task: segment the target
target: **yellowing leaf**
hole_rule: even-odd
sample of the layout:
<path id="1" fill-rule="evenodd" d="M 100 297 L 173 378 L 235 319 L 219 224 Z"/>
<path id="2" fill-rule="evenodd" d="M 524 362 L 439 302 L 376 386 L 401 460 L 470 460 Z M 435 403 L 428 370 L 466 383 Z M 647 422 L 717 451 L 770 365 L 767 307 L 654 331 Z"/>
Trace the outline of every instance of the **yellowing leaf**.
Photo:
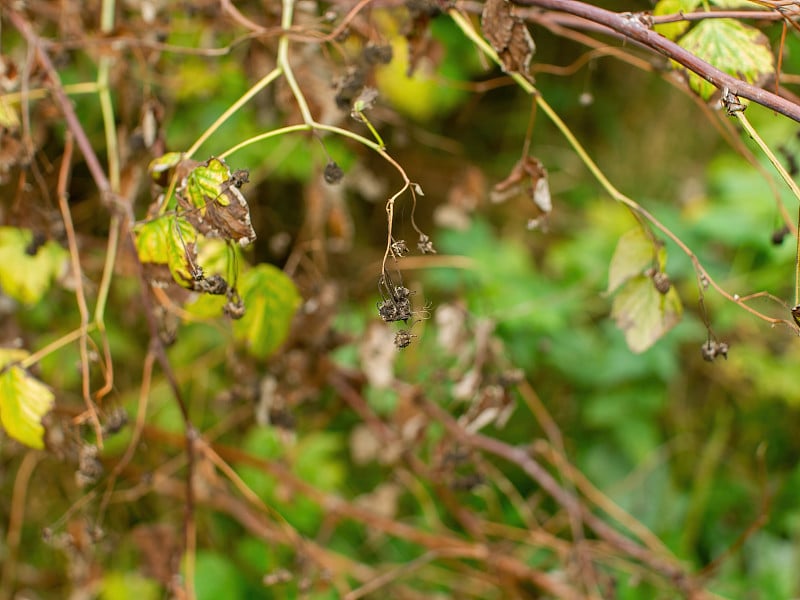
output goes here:
<path id="1" fill-rule="evenodd" d="M 0 227 L 0 286 L 5 294 L 24 304 L 34 304 L 41 300 L 49 289 L 56 276 L 61 273 L 69 253 L 52 240 L 37 249 L 33 255 L 27 253 L 33 240 L 33 234 L 30 230 L 11 227 Z"/>
<path id="2" fill-rule="evenodd" d="M 41 422 L 44 415 L 51 410 L 54 403 L 54 396 L 48 387 L 28 374 L 25 370 L 17 366 L 10 366 L 0 374 L 0 422 L 9 436 L 30 447 L 40 449 L 44 447 L 44 428 Z M 12 362 L 24 359 L 29 353 L 16 349 L 0 349 L 0 366 L 5 367 Z"/>
<path id="3" fill-rule="evenodd" d="M 612 293 L 621 285 L 632 278 L 642 275 L 645 270 L 653 265 L 654 254 L 653 242 L 645 233 L 641 226 L 627 232 L 620 237 L 609 267 L 609 280 L 607 292 Z"/>
<path id="4" fill-rule="evenodd" d="M 134 231 L 135 237 L 135 243 L 139 259 L 144 263 L 151 263 L 166 264 L 167 242 L 170 224 L 168 218 L 158 218 L 154 220 L 142 223 L 137 225 Z"/>
<path id="5" fill-rule="evenodd" d="M 654 8 L 653 15 L 657 16 L 670 14 L 687 13 L 692 11 L 700 4 L 700 0 L 660 0 Z M 653 29 L 658 33 L 670 39 L 674 40 L 687 30 L 690 24 L 688 21 L 678 21 L 671 23 L 656 24 Z"/>
<path id="6" fill-rule="evenodd" d="M 301 299 L 293 281 L 279 269 L 269 264 L 259 264 L 243 274 L 241 284 L 241 293 L 244 300 L 246 311 L 244 317 L 234 323 L 234 335 L 239 341 L 244 341 L 249 352 L 256 357 L 265 358 L 275 351 L 283 342 L 288 334 L 292 319 Z"/>
<path id="7" fill-rule="evenodd" d="M 231 171 L 225 162 L 212 157 L 206 165 L 200 165 L 194 168 L 187 177 L 186 195 L 191 205 L 198 208 L 202 215 L 206 208 L 207 203 L 213 200 L 223 205 L 227 205 L 230 201 L 223 193 L 229 186 L 228 182 L 231 177 Z"/>
<path id="8" fill-rule="evenodd" d="M 773 55 L 766 37 L 757 29 L 733 19 L 707 19 L 702 21 L 687 33 L 679 42 L 681 46 L 721 70 L 750 83 L 759 84 L 774 73 Z M 709 100 L 717 88 L 694 73 L 688 72 L 689 86 L 705 100 Z"/>
<path id="9" fill-rule="evenodd" d="M 612 306 L 612 315 L 618 326 L 624 333 L 626 342 L 631 350 L 637 354 L 645 351 L 681 320 L 682 308 L 680 300 L 673 287 L 663 296 L 656 288 L 652 280 L 643 274 L 627 281 L 615 297 Z"/>
<path id="10" fill-rule="evenodd" d="M 9 130 L 16 130 L 20 125 L 20 120 L 16 110 L 7 102 L 2 98 L 0 98 L 0 127 Z"/>
<path id="11" fill-rule="evenodd" d="M 169 180 L 170 171 L 176 167 L 182 158 L 182 154 L 178 152 L 169 152 L 151 161 L 148 166 L 148 172 L 153 180 L 157 183 L 163 184 L 165 187 Z"/>

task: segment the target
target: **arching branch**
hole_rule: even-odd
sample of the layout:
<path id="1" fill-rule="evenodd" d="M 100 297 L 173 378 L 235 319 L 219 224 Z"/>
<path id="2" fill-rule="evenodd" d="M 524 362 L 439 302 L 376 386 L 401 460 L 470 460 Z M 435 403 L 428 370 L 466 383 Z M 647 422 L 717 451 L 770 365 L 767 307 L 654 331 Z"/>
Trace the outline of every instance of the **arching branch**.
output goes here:
<path id="1" fill-rule="evenodd" d="M 675 61 L 704 79 L 722 91 L 727 89 L 730 94 L 748 99 L 794 120 L 800 123 L 800 105 L 783 98 L 773 93 L 732 76 L 720 70 L 651 29 L 648 22 L 648 16 L 642 13 L 617 13 L 575 0 L 514 0 L 516 4 L 562 12 L 582 18 L 592 23 L 604 26 L 616 33 L 668 58 Z"/>

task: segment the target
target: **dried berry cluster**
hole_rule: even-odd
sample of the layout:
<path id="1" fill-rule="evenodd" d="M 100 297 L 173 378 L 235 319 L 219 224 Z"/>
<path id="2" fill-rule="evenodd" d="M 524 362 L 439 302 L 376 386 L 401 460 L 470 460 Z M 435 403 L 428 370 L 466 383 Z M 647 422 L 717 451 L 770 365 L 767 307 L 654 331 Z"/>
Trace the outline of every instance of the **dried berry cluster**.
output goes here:
<path id="1" fill-rule="evenodd" d="M 394 345 L 399 349 L 408 347 L 416 336 L 409 329 L 414 325 L 413 317 L 425 318 L 428 313 L 426 309 L 415 311 L 411 301 L 414 292 L 403 285 L 399 273 L 397 277 L 401 283 L 394 282 L 388 272 L 384 269 L 378 283 L 382 300 L 377 305 L 378 313 L 382 320 L 388 323 L 401 321 L 410 327 L 398 330 L 394 339 Z M 410 250 L 405 240 L 393 240 L 389 246 L 389 253 L 396 260 L 409 254 Z M 422 255 L 436 252 L 428 235 L 421 233 L 417 246 Z"/>

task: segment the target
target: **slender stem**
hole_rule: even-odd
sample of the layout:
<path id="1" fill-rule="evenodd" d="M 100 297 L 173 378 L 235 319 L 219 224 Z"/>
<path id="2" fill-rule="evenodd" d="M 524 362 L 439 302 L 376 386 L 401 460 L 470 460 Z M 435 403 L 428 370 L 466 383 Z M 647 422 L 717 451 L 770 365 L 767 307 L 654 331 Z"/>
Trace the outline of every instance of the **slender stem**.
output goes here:
<path id="1" fill-rule="evenodd" d="M 36 467 L 45 454 L 29 450 L 24 456 L 16 473 L 12 490 L 4 556 L 0 580 L 0 600 L 8 600 L 15 596 L 14 591 L 17 574 L 17 562 L 23 528 L 25 512 L 27 505 L 26 498 L 31 477 Z"/>
<path id="2" fill-rule="evenodd" d="M 257 94 L 281 75 L 282 71 L 280 66 L 274 69 L 260 80 L 231 105 L 206 129 L 185 154 L 186 159 L 193 156 L 206 140 L 217 131 L 222 124 Z"/>
<path id="3" fill-rule="evenodd" d="M 90 323 L 86 329 L 80 328 L 76 329 L 52 342 L 35 352 L 31 354 L 19 362 L 19 366 L 24 369 L 27 369 L 40 361 L 46 356 L 75 341 L 81 338 L 86 332 L 90 332 L 95 327 Z"/>
<path id="4" fill-rule="evenodd" d="M 274 130 L 269 131 L 247 139 L 226 150 L 217 156 L 224 158 L 248 146 L 273 137 L 290 133 L 312 131 L 316 129 L 331 132 L 354 140 L 382 154 L 383 157 L 396 165 L 393 160 L 389 159 L 379 144 L 351 131 L 335 126 L 325 125 L 317 123 L 309 124 L 304 123 L 288 126 Z"/>
<path id="5" fill-rule="evenodd" d="M 751 100 L 794 120 L 800 122 L 800 105 L 740 79 L 722 71 L 649 28 L 644 15 L 612 12 L 577 0 L 515 0 L 516 4 L 563 12 L 585 19 L 589 23 L 602 25 L 625 38 L 633 41 L 680 64 L 721 90 L 726 88 L 734 95 Z"/>
<path id="6" fill-rule="evenodd" d="M 794 196 L 800 203 L 800 189 L 794 180 L 768 146 L 755 130 L 745 115 L 745 111 L 741 110 L 734 113 L 734 114 L 750 137 L 756 142 L 770 162 L 775 168 Z M 797 232 L 797 244 L 795 272 L 795 294 L 794 305 L 800 304 L 800 231 Z"/>
<path id="7" fill-rule="evenodd" d="M 94 321 L 98 329 L 102 341 L 105 365 L 105 382 L 102 388 L 97 391 L 96 398 L 101 399 L 113 389 L 114 371 L 109 342 L 104 323 L 104 314 L 116 261 L 121 220 L 115 210 L 110 216 L 110 232 L 107 242 L 105 260 L 94 315 Z M 120 192 L 121 169 L 115 113 L 109 85 L 110 72 L 113 62 L 111 56 L 102 55 L 99 62 L 97 84 L 105 135 L 109 180 L 112 192 L 116 194 Z M 116 1 L 112 0 L 103 0 L 101 11 L 101 31 L 106 34 L 113 32 Z"/>
<path id="8" fill-rule="evenodd" d="M 102 429 L 94 402 L 91 397 L 88 339 L 89 312 L 83 284 L 83 275 L 76 235 L 68 202 L 68 183 L 72 157 L 73 147 L 72 135 L 68 132 L 65 137 L 64 151 L 57 181 L 57 197 L 67 239 L 73 278 L 75 282 L 75 295 L 80 316 L 80 327 L 81 335 L 79 339 L 80 359 L 82 382 L 82 393 L 85 404 L 96 434 L 98 447 L 103 448 Z"/>
<path id="9" fill-rule="evenodd" d="M 88 169 L 101 193 L 101 199 L 107 206 L 112 207 L 111 187 L 108 179 L 77 116 L 73 107 L 62 86 L 56 69 L 49 57 L 41 46 L 41 41 L 21 14 L 4 5 L 4 14 L 30 45 L 36 49 L 39 60 L 51 81 L 53 94 L 64 116 L 67 126 L 74 136 L 76 143 L 84 157 Z"/>
<path id="10" fill-rule="evenodd" d="M 293 19 L 294 4 L 295 0 L 283 0 L 282 4 L 283 8 L 281 26 L 285 33 L 281 37 L 279 41 L 278 52 L 278 65 L 283 71 L 287 82 L 298 104 L 303 119 L 305 123 L 311 125 L 315 124 L 306 100 L 296 81 L 295 77 L 288 58 L 289 40 L 288 32 L 291 28 Z"/>
<path id="11" fill-rule="evenodd" d="M 51 91 L 44 88 L 35 88 L 28 90 L 8 93 L 0 95 L 0 99 L 5 102 L 10 103 L 15 103 L 20 102 L 24 99 L 29 100 L 37 100 L 45 98 L 51 95 Z M 63 90 L 68 96 L 72 95 L 93 94 L 98 93 L 99 87 L 97 82 L 80 82 L 82 83 L 68 84 L 63 85 Z"/>

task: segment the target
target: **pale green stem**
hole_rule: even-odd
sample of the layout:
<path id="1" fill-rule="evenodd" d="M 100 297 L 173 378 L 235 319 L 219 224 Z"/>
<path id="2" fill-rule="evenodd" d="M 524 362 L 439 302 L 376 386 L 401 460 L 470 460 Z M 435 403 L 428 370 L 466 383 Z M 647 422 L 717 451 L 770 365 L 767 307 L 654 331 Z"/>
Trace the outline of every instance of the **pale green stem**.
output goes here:
<path id="1" fill-rule="evenodd" d="M 13 92 L 0 95 L 0 99 L 9 103 L 16 103 L 21 102 L 25 97 L 29 100 L 36 100 L 48 97 L 51 93 L 50 89 L 42 88 L 30 89 L 24 92 Z M 63 86 L 63 90 L 68 95 L 72 95 L 91 94 L 98 93 L 99 87 L 97 82 L 81 82 L 83 83 L 67 84 Z"/>
<path id="2" fill-rule="evenodd" d="M 300 124 L 283 127 L 278 129 L 269 131 L 247 139 L 226 150 L 218 156 L 224 158 L 246 147 L 259 142 L 277 136 L 297 132 L 312 131 L 316 129 L 322 130 L 337 134 L 354 140 L 380 153 L 386 158 L 382 148 L 375 142 L 348 130 L 334 126 L 325 125 L 316 123 L 312 124 Z"/>
<path id="3" fill-rule="evenodd" d="M 292 26 L 294 6 L 294 0 L 283 0 L 283 9 L 281 26 L 285 33 L 281 37 L 279 41 L 278 52 L 277 58 L 279 67 L 283 70 L 286 80 L 298 104 L 303 119 L 306 124 L 313 125 L 315 124 L 306 100 L 296 81 L 288 58 L 289 40 L 288 33 Z"/>
<path id="4" fill-rule="evenodd" d="M 796 183 L 786 170 L 782 164 L 764 141 L 755 130 L 745 115 L 745 111 L 741 110 L 733 113 L 739 121 L 745 130 L 761 149 L 787 185 L 796 199 L 800 202 L 800 189 Z M 800 229 L 797 234 L 797 241 L 795 273 L 795 305 L 800 304 Z"/>
<path id="5" fill-rule="evenodd" d="M 45 346 L 19 362 L 19 366 L 24 369 L 27 369 L 39 362 L 42 358 L 79 339 L 87 333 L 94 329 L 94 325 L 90 324 L 88 326 L 79 328 L 67 334 Z"/>
<path id="6" fill-rule="evenodd" d="M 226 121 L 259 92 L 270 84 L 282 74 L 282 68 L 278 66 L 260 80 L 220 115 L 213 124 L 209 126 L 185 154 L 187 158 L 191 157 L 210 136 L 217 131 L 222 124 Z"/>

